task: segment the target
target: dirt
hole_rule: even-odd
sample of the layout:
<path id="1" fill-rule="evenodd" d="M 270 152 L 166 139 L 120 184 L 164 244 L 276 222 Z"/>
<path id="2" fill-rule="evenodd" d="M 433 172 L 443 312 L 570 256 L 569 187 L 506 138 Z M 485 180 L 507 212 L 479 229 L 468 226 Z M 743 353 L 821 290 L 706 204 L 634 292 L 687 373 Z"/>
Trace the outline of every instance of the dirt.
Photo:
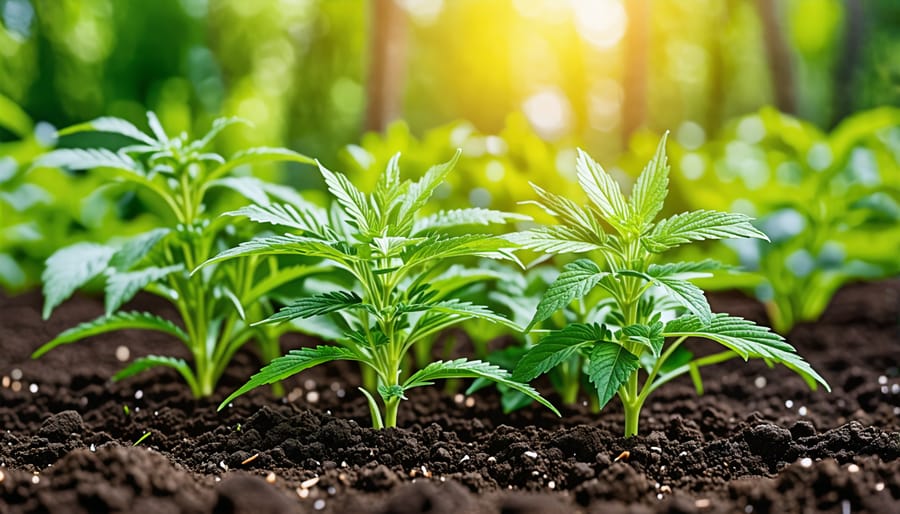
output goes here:
<path id="1" fill-rule="evenodd" d="M 689 380 L 679 380 L 653 394 L 641 417 L 641 436 L 622 439 L 623 415 L 615 400 L 599 415 L 582 406 L 563 409 L 563 418 L 535 406 L 504 416 L 495 392 L 487 388 L 470 399 L 435 388 L 417 390 L 401 408 L 400 429 L 377 431 L 367 428 L 368 409 L 357 388 L 355 367 L 344 364 L 323 366 L 289 380 L 285 399 L 274 399 L 266 388 L 253 391 L 217 414 L 215 404 L 260 365 L 252 348 L 240 352 L 212 401 L 193 401 L 174 373 L 162 369 L 116 384 L 107 379 L 124 364 L 115 355 L 127 347 L 129 359 L 154 352 L 186 357 L 186 350 L 163 336 L 137 331 L 120 332 L 58 349 L 33 362 L 28 354 L 59 331 L 103 312 L 100 302 L 80 296 L 62 306 L 48 323 L 40 319 L 40 296 L 34 293 L 0 300 L 0 513 L 91 512 L 279 513 L 283 512 L 490 513 L 670 513 L 900 512 L 900 280 L 847 287 L 838 294 L 820 322 L 796 327 L 789 339 L 832 385 L 834 392 L 812 392 L 792 373 L 757 362 L 731 362 L 703 371 L 706 395 L 697 397 Z M 763 307 L 739 294 L 712 296 L 713 308 L 765 322 Z M 171 315 L 163 304 L 140 297 L 133 306 Z M 315 343 L 297 336 L 286 342 L 286 348 Z"/>

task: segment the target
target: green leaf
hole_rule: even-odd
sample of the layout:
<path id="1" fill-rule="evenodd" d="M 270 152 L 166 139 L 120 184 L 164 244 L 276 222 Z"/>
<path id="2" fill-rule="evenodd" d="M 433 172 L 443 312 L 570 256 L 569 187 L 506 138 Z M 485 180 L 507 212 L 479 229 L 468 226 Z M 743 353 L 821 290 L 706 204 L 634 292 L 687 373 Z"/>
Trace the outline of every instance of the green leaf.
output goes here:
<path id="1" fill-rule="evenodd" d="M 507 386 L 524 394 L 545 406 L 558 415 L 558 410 L 529 385 L 521 383 L 512 379 L 509 372 L 498 366 L 477 360 L 471 361 L 462 358 L 451 361 L 439 361 L 431 363 L 408 378 L 403 385 L 403 389 L 407 390 L 417 387 L 432 385 L 434 380 L 441 379 L 466 378 L 483 378 Z"/>
<path id="2" fill-rule="evenodd" d="M 151 283 L 157 282 L 174 273 L 184 271 L 184 266 L 180 264 L 164 267 L 151 267 L 129 272 L 115 273 L 111 275 L 107 281 L 105 302 L 106 316 L 110 315 L 125 303 L 131 299 L 141 290 Z"/>
<path id="3" fill-rule="evenodd" d="M 654 358 L 659 358 L 664 344 L 665 339 L 662 334 L 664 326 L 662 322 L 658 321 L 650 325 L 642 324 L 637 324 L 624 327 L 621 331 L 622 335 L 626 336 L 630 341 L 636 341 L 650 349 Z"/>
<path id="4" fill-rule="evenodd" d="M 669 276 L 653 277 L 648 274 L 632 270 L 620 270 L 617 275 L 624 276 L 632 276 L 644 279 L 666 291 L 670 298 L 687 309 L 692 313 L 705 321 L 711 320 L 712 315 L 710 307 L 702 289 L 688 281 L 675 278 Z"/>
<path id="5" fill-rule="evenodd" d="M 80 132 L 90 131 L 119 134 L 134 140 L 142 142 L 150 146 L 155 146 L 159 143 L 151 137 L 147 135 L 132 124 L 124 119 L 113 117 L 102 117 L 91 121 L 75 125 L 59 131 L 59 136 L 63 136 Z"/>
<path id="6" fill-rule="evenodd" d="M 708 339 L 719 343 L 735 352 L 745 360 L 752 357 L 765 359 L 769 361 L 782 364 L 801 375 L 812 389 L 816 389 L 816 383 L 820 383 L 830 392 L 830 386 L 803 358 L 796 354 L 796 350 L 779 335 L 773 332 L 769 328 L 757 325 L 751 321 L 725 314 L 716 314 L 708 324 L 696 316 L 686 316 L 669 322 L 664 329 L 664 337 L 696 337 Z"/>
<path id="7" fill-rule="evenodd" d="M 704 259 L 706 260 L 695 262 L 681 262 L 658 264 L 650 264 L 646 271 L 648 275 L 655 278 L 664 278 L 668 277 L 682 279 L 704 278 L 712 275 L 711 271 L 728 270 L 733 268 L 711 259 Z"/>
<path id="8" fill-rule="evenodd" d="M 33 131 L 33 122 L 25 111 L 12 100 L 0 93 L 0 127 L 5 128 L 20 138 L 25 138 Z"/>
<path id="9" fill-rule="evenodd" d="M 264 207 L 270 203 L 269 196 L 267 192 L 263 181 L 254 177 L 243 176 L 241 177 L 227 177 L 218 179 L 210 182 L 208 187 L 225 187 L 239 194 L 251 202 Z"/>
<path id="10" fill-rule="evenodd" d="M 284 148 L 257 147 L 245 150 L 236 153 L 232 157 L 209 173 L 206 180 L 213 180 L 223 176 L 235 168 L 246 165 L 250 165 L 281 161 L 296 162 L 306 164 L 315 164 L 314 160 L 306 156 Z"/>
<path id="11" fill-rule="evenodd" d="M 191 146 L 196 152 L 204 149 L 225 129 L 233 125 L 242 124 L 252 127 L 252 123 L 245 119 L 233 116 L 231 117 L 221 117 L 214 120 L 210 129 L 201 139 L 194 141 Z"/>
<path id="12" fill-rule="evenodd" d="M 116 251 L 112 247 L 91 243 L 77 243 L 57 251 L 47 259 L 45 269 L 42 275 L 44 299 L 43 318 L 48 319 L 54 308 L 71 296 L 74 291 L 105 271 L 111 258 Z"/>
<path id="13" fill-rule="evenodd" d="M 578 253 L 585 253 L 601 249 L 600 243 L 593 239 L 586 238 L 570 228 L 563 226 L 546 226 L 535 228 L 525 231 L 507 234 L 503 237 L 507 240 L 526 249 L 551 254 Z"/>
<path id="14" fill-rule="evenodd" d="M 336 291 L 303 298 L 281 309 L 277 313 L 262 321 L 254 324 L 278 322 L 290 320 L 296 318 L 309 318 L 351 308 L 368 307 L 362 303 L 362 298 L 354 292 L 348 291 Z"/>
<path id="15" fill-rule="evenodd" d="M 533 183 L 529 183 L 542 200 L 538 202 L 523 202 L 527 203 L 534 203 L 559 221 L 576 239 L 600 245 L 606 241 L 606 233 L 590 209 L 583 208 L 565 197 L 547 191 Z"/>
<path id="16" fill-rule="evenodd" d="M 566 308 L 574 299 L 585 297 L 608 273 L 603 271 L 592 261 L 588 259 L 580 259 L 564 266 L 562 272 L 548 288 L 542 297 L 532 320 L 526 328 L 526 333 L 537 324 L 549 318 L 557 311 Z"/>
<path id="17" fill-rule="evenodd" d="M 89 170 L 97 168 L 111 168 L 125 171 L 143 176 L 144 174 L 137 162 L 127 155 L 116 153 L 106 149 L 58 149 L 43 155 L 35 161 L 34 167 L 65 168 L 76 170 Z"/>
<path id="18" fill-rule="evenodd" d="M 587 371 L 590 381 L 597 388 L 600 408 L 604 407 L 620 388 L 638 368 L 640 364 L 638 357 L 631 353 L 617 343 L 606 342 L 597 344 L 591 352 Z"/>
<path id="19" fill-rule="evenodd" d="M 459 257 L 485 257 L 498 259 L 511 258 L 509 254 L 504 252 L 511 246 L 507 240 L 488 234 L 470 234 L 456 237 L 449 237 L 442 235 L 433 235 L 410 247 L 405 259 L 404 267 L 409 268 L 430 261 L 441 260 Z"/>
<path id="20" fill-rule="evenodd" d="M 234 399 L 259 386 L 278 382 L 312 367 L 328 362 L 338 360 L 349 360 L 354 361 L 359 360 L 357 355 L 349 349 L 335 346 L 320 346 L 313 348 L 304 348 L 289 351 L 287 355 L 276 358 L 251 377 L 249 381 L 236 391 L 230 395 L 219 405 L 218 410 L 222 410 Z"/>
<path id="21" fill-rule="evenodd" d="M 445 211 L 440 211 L 432 215 L 415 221 L 412 230 L 412 236 L 424 232 L 470 225 L 504 224 L 513 221 L 520 221 L 529 220 L 529 216 L 481 208 L 468 208 Z"/>
<path id="22" fill-rule="evenodd" d="M 403 234 L 411 230 L 417 213 L 428 201 L 436 188 L 443 182 L 447 175 L 455 166 L 461 154 L 461 150 L 457 150 L 453 157 L 449 161 L 431 167 L 420 180 L 411 184 L 402 198 L 396 226 L 392 227 L 396 230 L 395 234 Z"/>
<path id="23" fill-rule="evenodd" d="M 249 205 L 234 211 L 224 213 L 225 216 L 245 216 L 255 222 L 272 224 L 305 232 L 321 238 L 325 237 L 325 231 L 324 227 L 327 222 L 327 216 L 325 211 L 311 205 L 305 206 L 296 206 L 288 204 L 280 204 L 272 203 L 267 205 Z"/>
<path id="24" fill-rule="evenodd" d="M 130 377 L 152 368 L 159 367 L 167 367 L 172 368 L 179 372 L 188 384 L 192 391 L 197 391 L 197 386 L 196 377 L 187 362 L 182 359 L 155 355 L 148 355 L 148 356 L 137 358 L 133 362 L 113 376 L 112 381 L 118 381 Z"/>
<path id="25" fill-rule="evenodd" d="M 616 181 L 596 162 L 583 150 L 577 149 L 576 171 L 579 183 L 589 198 L 599 211 L 605 221 L 619 229 L 623 228 L 626 224 L 628 219 L 628 209 L 626 201 Z"/>
<path id="26" fill-rule="evenodd" d="M 286 234 L 281 236 L 258 237 L 242 243 L 235 247 L 224 251 L 203 263 L 200 267 L 232 258 L 256 255 L 297 255 L 330 259 L 343 263 L 353 260 L 352 256 L 346 254 L 332 245 L 335 243 L 329 243 L 316 238 Z"/>
<path id="27" fill-rule="evenodd" d="M 356 188 L 345 175 L 332 172 L 319 163 L 319 169 L 325 181 L 327 188 L 341 207 L 350 217 L 349 222 L 362 233 L 369 233 L 375 218 L 371 205 L 367 196 Z"/>
<path id="28" fill-rule="evenodd" d="M 167 228 L 158 228 L 138 235 L 130 239 L 122 245 L 109 260 L 109 266 L 121 271 L 126 271 L 142 260 L 147 254 L 151 252 L 156 245 L 172 231 Z"/>
<path id="29" fill-rule="evenodd" d="M 158 118 L 154 112 L 148 111 L 146 114 L 148 121 L 149 126 L 154 135 L 159 142 L 164 143 L 169 141 L 168 137 L 165 132 Z"/>
<path id="30" fill-rule="evenodd" d="M 104 316 L 91 321 L 82 323 L 61 333 L 51 341 L 43 345 L 33 353 L 32 358 L 37 358 L 60 345 L 72 343 L 88 337 L 110 332 L 127 329 L 140 330 L 149 330 L 161 332 L 177 338 L 186 344 L 190 343 L 189 338 L 183 330 L 172 322 L 149 313 L 141 312 L 119 312 L 109 316 Z"/>
<path id="31" fill-rule="evenodd" d="M 603 325 L 598 324 L 572 323 L 560 330 L 551 332 L 525 353 L 516 366 L 512 376 L 515 381 L 528 382 L 549 371 L 579 352 L 584 346 L 610 340 L 612 335 Z"/>
<path id="32" fill-rule="evenodd" d="M 630 202 L 631 218 L 640 230 L 651 224 L 662 209 L 668 192 L 669 176 L 669 168 L 666 155 L 666 144 L 668 133 L 662 136 L 655 154 L 636 181 L 631 194 Z"/>
<path id="33" fill-rule="evenodd" d="M 757 229 L 751 224 L 752 218 L 742 214 L 703 210 L 699 210 L 678 214 L 659 222 L 647 236 L 640 240 L 649 252 L 658 253 L 694 241 L 716 239 L 743 238 L 756 238 L 768 241 L 766 235 Z"/>

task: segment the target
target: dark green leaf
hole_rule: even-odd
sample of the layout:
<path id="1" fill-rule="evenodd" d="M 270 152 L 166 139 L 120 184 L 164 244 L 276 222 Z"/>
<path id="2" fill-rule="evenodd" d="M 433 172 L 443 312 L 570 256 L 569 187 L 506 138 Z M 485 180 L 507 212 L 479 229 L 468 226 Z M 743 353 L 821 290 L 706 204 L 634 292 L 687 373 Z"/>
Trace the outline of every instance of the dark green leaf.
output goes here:
<path id="1" fill-rule="evenodd" d="M 597 388 L 600 408 L 604 407 L 623 385 L 627 382 L 629 378 L 638 368 L 640 364 L 638 357 L 628 351 L 618 343 L 604 342 L 596 345 L 591 352 L 587 369 L 590 382 Z"/>

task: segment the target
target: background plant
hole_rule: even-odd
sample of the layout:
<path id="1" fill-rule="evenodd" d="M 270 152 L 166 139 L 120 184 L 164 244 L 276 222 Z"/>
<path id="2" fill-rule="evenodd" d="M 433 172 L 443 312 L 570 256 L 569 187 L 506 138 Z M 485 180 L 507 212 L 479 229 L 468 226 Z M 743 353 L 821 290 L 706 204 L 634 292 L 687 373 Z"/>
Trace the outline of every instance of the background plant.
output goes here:
<path id="1" fill-rule="evenodd" d="M 481 271 L 450 266 L 455 259 L 477 257 L 512 260 L 509 241 L 489 234 L 471 232 L 470 227 L 504 222 L 521 216 L 477 208 L 442 211 L 423 217 L 420 212 L 457 161 L 458 153 L 451 161 L 430 168 L 419 181 L 401 181 L 397 155 L 389 162 L 370 195 L 362 192 L 343 175 L 318 167 L 335 201 L 327 212 L 308 204 L 254 205 L 236 212 L 257 221 L 268 223 L 293 231 L 283 235 L 253 239 L 218 255 L 210 263 L 241 257 L 287 254 L 324 259 L 345 274 L 349 287 L 303 298 L 281 309 L 261 323 L 277 323 L 297 318 L 333 315 L 344 328 L 339 344 L 294 350 L 270 363 L 222 403 L 222 407 L 236 397 L 260 385 L 275 382 L 322 363 L 338 360 L 356 361 L 375 372 L 377 382 L 361 388 L 369 403 L 374 428 L 396 426 L 399 405 L 409 390 L 432 384 L 435 379 L 484 378 L 513 387 L 553 409 L 532 387 L 511 380 L 507 371 L 485 362 L 460 359 L 433 362 L 404 377 L 402 371 L 411 348 L 443 330 L 468 319 L 478 318 L 513 326 L 509 321 L 482 306 L 458 298 L 458 291 L 481 279 Z"/>
<path id="2" fill-rule="evenodd" d="M 751 274 L 747 277 L 723 276 L 708 284 L 717 288 L 745 287 L 766 304 L 774 328 L 784 334 L 797 322 L 817 320 L 836 290 L 849 281 L 875 279 L 896 275 L 900 268 L 896 257 L 900 242 L 900 110 L 881 108 L 852 115 L 828 134 L 809 124 L 769 108 L 734 121 L 717 139 L 704 143 L 683 138 L 673 149 L 675 189 L 689 207 L 735 210 L 760 218 L 755 224 L 771 237 L 771 244 L 755 240 L 729 241 L 727 247 L 707 248 L 725 261 L 739 264 Z"/>
<path id="3" fill-rule="evenodd" d="M 210 396 L 232 356 L 249 338 L 256 336 L 265 359 L 279 354 L 276 335 L 247 325 L 245 316 L 265 316 L 269 307 L 266 292 L 308 273 L 307 265 L 280 270 L 275 259 L 252 258 L 207 268 L 192 278 L 189 272 L 223 248 L 229 238 L 245 236 L 223 218 L 213 217 L 211 198 L 215 189 L 231 189 L 259 204 L 268 204 L 270 196 L 293 198 L 291 190 L 247 177 L 233 176 L 237 167 L 276 160 L 310 163 L 310 158 L 281 148 L 254 148 L 240 152 L 227 159 L 207 148 L 220 132 L 239 120 L 219 119 L 205 136 L 191 141 L 185 133 L 170 139 L 153 113 L 147 113 L 151 134 L 146 134 L 120 118 L 101 118 L 60 131 L 63 136 L 89 131 L 116 134 L 131 143 L 115 151 L 100 148 L 82 149 L 59 149 L 40 157 L 35 166 L 91 171 L 104 177 L 109 187 L 139 193 L 150 211 L 162 213 L 163 225 L 114 244 L 78 243 L 56 251 L 48 260 L 43 276 L 45 300 L 43 314 L 45 318 L 77 289 L 96 279 L 105 282 L 105 315 L 67 330 L 34 352 L 36 358 L 58 346 L 102 333 L 125 329 L 156 330 L 181 340 L 191 352 L 193 363 L 167 356 L 152 355 L 136 359 L 114 377 L 120 379 L 157 366 L 172 367 L 182 376 L 196 397 Z M 119 308 L 142 289 L 171 301 L 178 313 L 184 327 L 147 312 L 123 312 Z"/>
<path id="4" fill-rule="evenodd" d="M 588 377 L 597 390 L 601 407 L 617 394 L 624 405 L 626 438 L 637 434 L 641 407 L 655 389 L 676 377 L 689 372 L 699 385 L 699 368 L 734 358 L 761 358 L 771 363 L 781 363 L 797 373 L 814 389 L 817 383 L 828 385 L 779 335 L 742 318 L 712 313 L 703 292 L 687 279 L 721 266 L 713 261 L 689 262 L 665 262 L 659 254 L 697 240 L 736 238 L 766 238 L 745 215 L 703 210 L 686 212 L 656 221 L 668 193 L 669 168 L 667 164 L 663 137 L 652 160 L 639 177 L 627 200 L 612 177 L 583 152 L 578 155 L 578 181 L 591 203 L 585 208 L 568 199 L 536 187 L 540 206 L 559 223 L 510 235 L 510 239 L 529 249 L 552 254 L 592 254 L 595 258 L 581 258 L 567 265 L 543 296 L 528 329 L 599 287 L 612 298 L 612 309 L 601 319 L 592 319 L 550 332 L 517 363 L 513 379 L 528 381 L 546 372 L 578 353 L 585 358 Z M 726 351 L 684 362 L 677 354 L 689 337 L 709 339 L 727 347 Z M 667 320 L 670 311 L 675 311 L 675 317 Z"/>

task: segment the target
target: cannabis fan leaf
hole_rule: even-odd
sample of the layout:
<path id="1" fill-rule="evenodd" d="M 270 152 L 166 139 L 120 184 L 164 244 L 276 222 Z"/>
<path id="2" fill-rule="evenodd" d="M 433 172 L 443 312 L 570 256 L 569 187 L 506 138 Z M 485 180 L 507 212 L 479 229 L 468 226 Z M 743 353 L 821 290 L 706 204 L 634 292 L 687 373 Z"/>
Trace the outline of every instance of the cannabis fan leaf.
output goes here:
<path id="1" fill-rule="evenodd" d="M 558 223 L 507 236 L 527 249 L 553 254 L 574 253 L 589 255 L 566 265 L 541 298 L 528 330 L 551 317 L 555 312 L 567 309 L 574 300 L 598 302 L 592 292 L 599 287 L 612 309 L 602 309 L 581 305 L 578 311 L 595 317 L 551 331 L 520 358 L 512 377 L 528 381 L 565 362 L 584 361 L 588 379 L 596 387 L 600 407 L 618 394 L 625 408 L 625 436 L 637 434 L 640 411 L 650 392 L 680 374 L 690 373 L 700 391 L 700 367 L 732 358 L 762 358 L 768 362 L 782 364 L 802 376 L 812 388 L 827 382 L 778 335 L 747 320 L 722 314 L 713 314 L 702 290 L 690 280 L 725 268 L 714 261 L 657 263 L 663 252 L 696 241 L 735 238 L 767 239 L 745 215 L 704 210 L 681 213 L 657 221 L 664 207 L 669 177 L 664 135 L 655 154 L 635 183 L 627 199 L 613 178 L 584 152 L 578 154 L 576 176 L 590 203 L 583 207 L 535 186 L 539 200 L 532 202 L 554 217 Z M 689 338 L 702 338 L 717 342 L 728 349 L 721 354 L 695 359 L 680 347 Z M 663 315 L 673 319 L 663 325 Z"/>
<path id="2" fill-rule="evenodd" d="M 294 255 L 320 258 L 336 269 L 341 278 L 336 283 L 353 285 L 297 299 L 256 325 L 327 316 L 342 329 L 336 345 L 294 351 L 271 362 L 221 405 L 252 389 L 331 360 L 357 360 L 368 373 L 362 392 L 369 402 L 373 425 L 377 428 L 396 426 L 399 403 L 409 389 L 432 384 L 434 380 L 452 378 L 482 378 L 506 385 L 554 409 L 534 389 L 511 378 L 507 371 L 484 362 L 463 360 L 433 362 L 403 380 L 403 364 L 412 347 L 440 331 L 471 318 L 515 326 L 486 307 L 457 296 L 464 287 L 493 276 L 449 263 L 455 260 L 476 257 L 514 259 L 510 241 L 487 233 L 471 232 L 471 228 L 515 220 L 523 216 L 482 209 L 443 211 L 425 216 L 420 212 L 455 163 L 459 153 L 449 162 L 432 167 L 417 181 L 401 180 L 397 155 L 390 162 L 371 193 L 363 193 L 346 176 L 319 165 L 319 170 L 335 202 L 328 211 L 306 203 L 255 205 L 229 213 L 273 226 L 286 233 L 248 240 L 211 258 L 207 264 L 233 259 L 270 255 Z"/>

